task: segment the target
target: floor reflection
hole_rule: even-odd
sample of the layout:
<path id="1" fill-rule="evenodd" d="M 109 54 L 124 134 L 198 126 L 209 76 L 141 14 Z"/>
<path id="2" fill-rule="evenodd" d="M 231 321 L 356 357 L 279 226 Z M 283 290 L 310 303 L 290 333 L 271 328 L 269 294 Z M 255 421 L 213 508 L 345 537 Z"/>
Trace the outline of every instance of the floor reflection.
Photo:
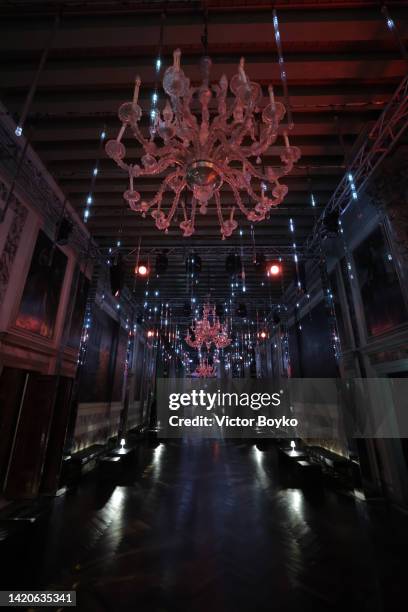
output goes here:
<path id="1" fill-rule="evenodd" d="M 403 602 L 396 580 L 407 568 L 402 536 L 391 541 L 387 534 L 392 527 L 382 516 L 369 518 L 369 513 L 360 511 L 359 502 L 328 490 L 315 492 L 302 489 L 301 483 L 293 483 L 286 467 L 280 464 L 275 446 L 263 448 L 242 441 L 184 440 L 141 446 L 134 461 L 116 483 L 91 477 L 76 492 L 56 500 L 53 514 L 37 538 L 35 560 L 25 557 L 26 582 L 18 586 L 67 588 L 76 585 L 81 610 L 136 610 L 140 612 L 238 612 L 305 611 L 324 612 L 348 609 L 375 612 L 387 611 L 393 601 Z M 395 579 L 390 581 L 391 570 Z"/>

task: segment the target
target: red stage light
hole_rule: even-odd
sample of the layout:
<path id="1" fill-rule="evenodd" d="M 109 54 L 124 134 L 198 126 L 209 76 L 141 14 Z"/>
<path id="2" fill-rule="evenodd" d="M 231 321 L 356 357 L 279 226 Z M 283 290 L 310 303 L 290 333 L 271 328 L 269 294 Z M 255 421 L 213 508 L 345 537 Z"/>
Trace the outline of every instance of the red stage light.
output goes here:
<path id="1" fill-rule="evenodd" d="M 147 335 L 149 337 L 153 337 L 154 335 L 154 331 L 150 330 L 148 330 Z"/>
<path id="2" fill-rule="evenodd" d="M 141 275 L 141 276 L 145 276 L 148 275 L 149 269 L 148 271 L 148 267 L 144 264 L 141 264 L 135 268 L 135 273 Z"/>
<path id="3" fill-rule="evenodd" d="M 277 276 L 281 274 L 282 270 L 282 268 L 280 264 L 274 263 L 272 265 L 271 263 L 268 269 L 271 276 Z"/>
<path id="4" fill-rule="evenodd" d="M 264 339 L 267 337 L 267 333 L 264 331 L 263 330 L 260 334 L 260 336 L 263 340 Z"/>

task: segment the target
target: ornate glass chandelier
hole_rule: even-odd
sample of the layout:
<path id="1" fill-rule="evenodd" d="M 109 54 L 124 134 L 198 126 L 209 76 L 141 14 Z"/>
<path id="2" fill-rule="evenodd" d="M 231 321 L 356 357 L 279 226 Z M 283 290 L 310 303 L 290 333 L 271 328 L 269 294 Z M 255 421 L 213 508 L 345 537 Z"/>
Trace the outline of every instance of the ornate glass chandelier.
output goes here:
<path id="1" fill-rule="evenodd" d="M 216 314 L 215 306 L 211 306 L 210 304 L 204 304 L 203 309 L 203 318 L 194 322 L 191 328 L 195 339 L 193 339 L 189 329 L 188 331 L 185 340 L 188 345 L 193 348 L 200 349 L 204 344 L 208 351 L 213 343 L 217 349 L 223 349 L 230 345 L 232 341 L 228 334 L 227 325 L 220 322 L 219 318 Z"/>
<path id="2" fill-rule="evenodd" d="M 206 378 L 215 376 L 215 368 L 214 366 L 209 364 L 207 358 L 200 358 L 200 361 L 194 373 L 194 375 L 199 377 L 202 378 Z"/>
<path id="3" fill-rule="evenodd" d="M 123 195 L 132 210 L 145 216 L 150 213 L 158 229 L 167 231 L 178 211 L 179 226 L 186 238 L 195 232 L 197 208 L 205 216 L 210 201 L 214 199 L 222 238 L 229 237 L 238 225 L 234 217 L 237 206 L 250 222 L 262 222 L 271 209 L 281 203 L 288 191 L 287 186 L 280 184 L 279 179 L 289 173 L 300 156 L 300 149 L 289 144 L 287 133 L 283 132 L 284 147 L 275 152 L 280 160 L 277 165 L 264 168 L 262 158 L 277 141 L 279 126 L 286 112 L 284 105 L 275 101 L 272 85 L 269 86 L 269 103 L 261 110 L 262 90 L 258 83 L 250 81 L 244 69 L 244 59 L 241 59 L 238 72 L 229 82 L 224 74 L 216 85 L 210 85 L 211 60 L 206 55 L 201 61 L 202 82 L 199 87 L 193 87 L 180 66 L 181 50 L 175 50 L 173 66 L 166 69 L 163 79 L 163 87 L 169 98 L 162 111 L 154 110 L 149 138 L 142 134 L 139 124 L 143 112 L 138 103 L 140 77 L 136 79 L 133 100 L 120 105 L 118 113 L 122 126 L 116 139 L 106 142 L 106 152 L 129 176 L 129 188 Z M 134 189 L 134 180 L 145 176 L 155 176 L 161 178 L 161 184 L 155 196 L 149 201 L 142 199 L 140 193 Z M 128 127 L 143 150 L 140 163 L 125 163 L 126 149 L 121 140 Z M 234 202 L 227 211 L 222 208 L 221 193 L 225 188 L 232 192 Z M 165 207 L 164 194 L 171 193 L 171 204 Z M 240 192 L 246 192 L 245 205 Z M 191 194 L 191 205 L 187 201 L 187 194 Z M 233 94 L 230 101 L 228 90 Z M 200 111 L 196 112 L 198 101 Z"/>

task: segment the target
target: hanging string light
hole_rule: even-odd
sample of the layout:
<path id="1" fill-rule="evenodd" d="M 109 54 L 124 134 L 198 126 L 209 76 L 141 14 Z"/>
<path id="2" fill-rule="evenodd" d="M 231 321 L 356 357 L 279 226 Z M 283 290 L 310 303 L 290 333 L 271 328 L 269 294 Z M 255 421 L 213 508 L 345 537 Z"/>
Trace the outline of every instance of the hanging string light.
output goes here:
<path id="1" fill-rule="evenodd" d="M 85 206 L 83 217 L 84 222 L 87 223 L 88 219 L 90 215 L 90 210 L 92 205 L 94 201 L 94 193 L 96 180 L 99 173 L 99 155 L 95 161 L 91 174 L 91 178 L 90 187 L 88 193 L 86 197 Z M 104 142 L 106 138 L 105 126 L 100 133 L 99 140 L 99 148 L 101 152 L 104 146 Z"/>
<path id="2" fill-rule="evenodd" d="M 244 234 L 244 232 L 241 228 L 239 232 L 240 241 L 240 245 L 241 265 L 241 272 L 242 292 L 245 293 L 246 291 L 246 283 L 245 264 L 244 259 L 243 242 L 242 238 Z"/>
<path id="3" fill-rule="evenodd" d="M 347 173 L 349 174 L 347 175 L 350 186 L 351 194 L 353 199 L 356 200 L 358 199 L 358 196 L 356 188 L 354 181 L 353 175 L 351 173 Z"/>
<path id="4" fill-rule="evenodd" d="M 154 66 L 155 70 L 155 75 L 154 86 L 151 100 L 150 115 L 150 128 L 151 138 L 153 139 L 156 133 L 158 112 L 159 92 L 159 88 L 160 76 L 162 68 L 162 53 L 164 33 L 164 24 L 166 15 L 162 11 L 161 17 L 158 48 L 157 55 Z"/>
<path id="5" fill-rule="evenodd" d="M 293 255 L 293 259 L 295 264 L 296 278 L 297 288 L 299 292 L 302 289 L 301 284 L 299 273 L 299 259 L 297 251 L 297 246 L 295 236 L 295 224 L 293 218 L 289 218 L 289 229 L 293 242 L 292 241 Z"/>
<path id="6" fill-rule="evenodd" d="M 277 49 L 281 80 L 283 88 L 287 113 L 288 125 L 289 129 L 293 129 L 293 122 L 288 90 L 287 77 L 283 55 L 282 44 L 279 27 L 279 22 L 277 12 L 275 8 L 273 11 L 273 22 L 275 38 Z"/>

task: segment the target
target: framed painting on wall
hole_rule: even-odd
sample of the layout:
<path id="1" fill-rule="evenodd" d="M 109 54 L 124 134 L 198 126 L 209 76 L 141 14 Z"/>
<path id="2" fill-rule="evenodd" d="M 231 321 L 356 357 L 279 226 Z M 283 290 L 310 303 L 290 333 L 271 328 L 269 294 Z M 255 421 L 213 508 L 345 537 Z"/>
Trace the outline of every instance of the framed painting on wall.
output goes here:
<path id="1" fill-rule="evenodd" d="M 89 338 L 87 346 L 85 363 L 81 377 L 80 394 L 79 393 L 80 402 L 107 402 L 111 401 L 115 370 L 115 359 L 117 350 L 118 334 L 118 328 L 119 324 L 115 321 L 104 311 L 101 308 L 95 307 L 92 314 L 92 323 L 89 334 Z"/>
<path id="2" fill-rule="evenodd" d="M 375 336 L 390 331 L 407 320 L 407 309 L 405 305 L 397 272 L 388 244 L 381 227 L 377 227 L 354 251 L 353 254 L 364 313 L 368 335 Z"/>
<path id="3" fill-rule="evenodd" d="M 53 337 L 60 299 L 61 291 L 67 265 L 67 256 L 57 247 L 53 248 L 53 243 L 41 229 L 38 235 L 17 316 L 15 323 L 17 327 L 49 339 Z"/>

